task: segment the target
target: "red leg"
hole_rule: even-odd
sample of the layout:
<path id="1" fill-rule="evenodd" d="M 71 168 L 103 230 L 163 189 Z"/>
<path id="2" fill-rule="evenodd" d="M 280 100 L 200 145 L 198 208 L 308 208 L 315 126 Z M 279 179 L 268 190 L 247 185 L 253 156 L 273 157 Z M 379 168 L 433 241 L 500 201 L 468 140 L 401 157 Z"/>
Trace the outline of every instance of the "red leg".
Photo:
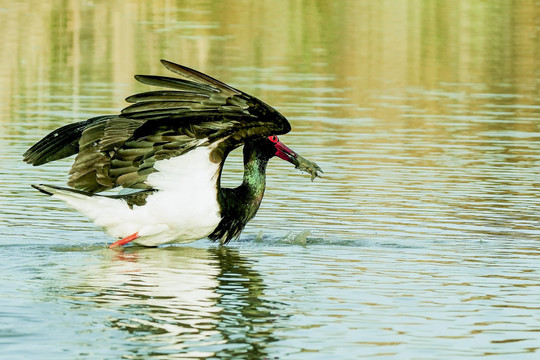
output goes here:
<path id="1" fill-rule="evenodd" d="M 113 248 L 117 247 L 122 246 L 138 238 L 138 233 L 139 232 L 135 233 L 122 239 L 115 242 L 110 245 L 109 248 Z"/>

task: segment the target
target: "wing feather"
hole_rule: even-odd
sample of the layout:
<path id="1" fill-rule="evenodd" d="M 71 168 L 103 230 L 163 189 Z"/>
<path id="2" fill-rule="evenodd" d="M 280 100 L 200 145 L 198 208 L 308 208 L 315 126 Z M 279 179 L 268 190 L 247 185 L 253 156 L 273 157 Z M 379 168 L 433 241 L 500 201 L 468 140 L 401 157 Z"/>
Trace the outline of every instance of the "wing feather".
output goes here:
<path id="1" fill-rule="evenodd" d="M 149 85 L 162 87 L 171 88 L 184 91 L 198 91 L 219 92 L 219 89 L 208 85 L 185 80 L 181 79 L 162 76 L 150 75 L 135 75 L 135 79 L 140 82 Z"/>
<path id="2" fill-rule="evenodd" d="M 126 101 L 130 103 L 135 103 L 149 101 L 192 101 L 190 102 L 201 101 L 210 98 L 210 96 L 204 93 L 200 93 L 188 91 L 162 91 L 151 91 L 137 94 L 127 97 Z"/>
<path id="3" fill-rule="evenodd" d="M 222 91 L 229 92 L 229 96 L 236 94 L 242 94 L 244 93 L 212 77 L 198 71 L 175 63 L 162 59 L 161 62 L 167 69 L 186 78 L 209 85 Z"/>
<path id="4" fill-rule="evenodd" d="M 109 115 L 66 126 L 51 133 L 25 153 L 25 160 L 38 165 L 77 153 L 70 175 L 68 185 L 87 192 L 94 193 L 120 186 L 130 188 L 152 190 L 146 181 L 148 175 L 156 171 L 154 166 L 157 161 L 182 155 L 199 146 L 212 146 L 211 161 L 222 163 L 231 150 L 256 137 L 287 133 L 291 129 L 288 120 L 274 109 L 258 99 L 196 70 L 164 60 L 162 64 L 169 70 L 184 78 L 149 75 L 135 75 L 136 80 L 144 84 L 166 88 L 132 95 L 125 99 L 130 105 L 123 109 L 120 115 Z"/>

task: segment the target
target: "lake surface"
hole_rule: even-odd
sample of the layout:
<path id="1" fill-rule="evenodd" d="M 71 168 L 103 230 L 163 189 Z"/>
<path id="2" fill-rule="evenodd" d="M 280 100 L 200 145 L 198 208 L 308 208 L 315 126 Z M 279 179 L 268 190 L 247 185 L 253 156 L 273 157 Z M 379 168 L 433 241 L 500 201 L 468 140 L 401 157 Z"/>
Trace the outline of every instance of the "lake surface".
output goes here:
<path id="1" fill-rule="evenodd" d="M 493 359 L 538 359 L 540 351 L 540 39 L 540 6 L 535 1 L 407 1 L 397 2 L 341 1 L 151 2 L 147 1 L 0 1 L 0 165 L 0 359 L 460 359 L 486 357 Z M 79 214 L 30 188 L 33 183 L 65 184 L 71 159 L 34 168 L 22 162 L 22 152 L 56 127 L 98 115 L 119 112 L 126 96 L 149 89 L 133 80 L 133 74 L 168 74 L 159 63 L 160 57 L 193 67 L 263 99 L 289 118 L 294 131 L 280 138 L 290 147 L 322 167 L 325 177 L 313 181 L 277 158 L 269 164 L 266 195 L 256 218 L 248 224 L 240 239 L 223 248 L 205 239 L 188 245 L 151 248 L 128 247 L 112 251 L 105 246 L 113 240 Z M 236 151 L 226 165 L 226 184 L 234 186 L 241 176 L 241 157 Z"/>

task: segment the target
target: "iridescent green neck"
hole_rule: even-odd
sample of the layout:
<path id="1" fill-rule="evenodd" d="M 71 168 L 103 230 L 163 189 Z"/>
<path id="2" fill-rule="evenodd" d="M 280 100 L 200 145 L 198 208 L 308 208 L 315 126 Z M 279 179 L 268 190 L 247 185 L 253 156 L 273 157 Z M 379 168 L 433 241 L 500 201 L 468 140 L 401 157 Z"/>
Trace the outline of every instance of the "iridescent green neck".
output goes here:
<path id="1" fill-rule="evenodd" d="M 246 188 L 248 191 L 246 195 L 249 197 L 253 197 L 250 202 L 254 201 L 258 203 L 257 208 L 261 201 L 264 194 L 266 179 L 266 168 L 268 161 L 257 156 L 256 152 L 254 151 L 250 154 L 244 154 L 244 173 L 242 186 Z"/>
<path id="2" fill-rule="evenodd" d="M 219 225 L 209 237 L 214 240 L 218 240 L 222 243 L 226 243 L 232 239 L 238 237 L 248 221 L 254 217 L 258 210 L 264 195 L 266 175 L 265 174 L 267 164 L 269 159 L 261 155 L 255 147 L 249 147 L 244 149 L 244 172 L 243 181 L 241 185 L 235 188 L 221 188 L 218 194 L 218 201 L 220 205 L 222 219 Z"/>

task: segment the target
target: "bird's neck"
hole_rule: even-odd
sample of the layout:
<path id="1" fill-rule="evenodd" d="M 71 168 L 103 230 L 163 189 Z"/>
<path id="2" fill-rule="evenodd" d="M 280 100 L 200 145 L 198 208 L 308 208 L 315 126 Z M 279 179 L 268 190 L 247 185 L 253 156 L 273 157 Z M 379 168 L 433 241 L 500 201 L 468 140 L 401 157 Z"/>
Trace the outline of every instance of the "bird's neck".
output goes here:
<path id="1" fill-rule="evenodd" d="M 266 184 L 266 168 L 268 161 L 257 156 L 257 150 L 253 148 L 253 151 L 248 152 L 244 152 L 244 171 L 242 184 L 233 191 L 234 197 L 233 203 L 237 204 L 240 218 L 245 219 L 246 223 L 253 218 L 258 210 L 263 198 Z"/>
<path id="2" fill-rule="evenodd" d="M 242 184 L 236 188 L 231 189 L 227 188 L 220 189 L 218 200 L 220 204 L 222 220 L 216 229 L 209 237 L 215 240 L 219 240 L 224 244 L 233 238 L 238 237 L 248 221 L 252 219 L 258 210 L 264 195 L 266 176 L 266 168 L 268 161 L 257 156 L 257 149 L 250 151 L 244 151 L 244 172 Z"/>
<path id="3" fill-rule="evenodd" d="M 239 188 L 245 189 L 242 193 L 243 199 L 241 199 L 247 203 L 256 204 L 256 208 L 258 209 L 264 195 L 266 180 L 266 167 L 269 160 L 263 160 L 258 157 L 257 157 L 256 150 L 250 153 L 244 153 L 244 167 L 243 182 Z"/>

